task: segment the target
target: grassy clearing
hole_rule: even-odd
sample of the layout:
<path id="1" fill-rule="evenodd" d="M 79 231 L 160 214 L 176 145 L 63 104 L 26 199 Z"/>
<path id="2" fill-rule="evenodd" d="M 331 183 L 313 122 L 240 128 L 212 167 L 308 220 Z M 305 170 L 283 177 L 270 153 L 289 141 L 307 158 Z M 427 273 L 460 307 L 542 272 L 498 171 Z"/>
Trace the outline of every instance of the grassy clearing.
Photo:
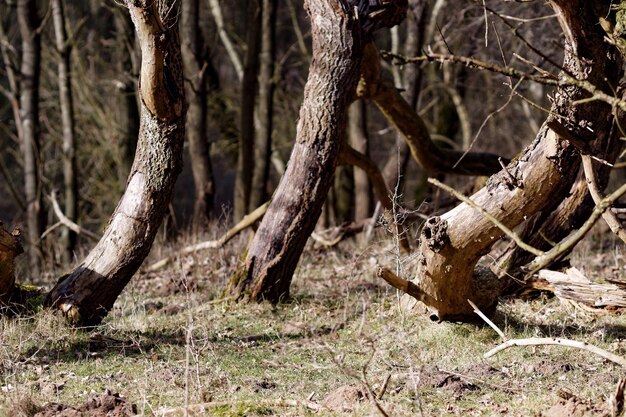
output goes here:
<path id="1" fill-rule="evenodd" d="M 238 250 L 246 243 L 243 237 L 238 243 L 218 252 L 204 254 L 195 262 L 189 258 L 163 272 L 136 276 L 102 327 L 89 331 L 72 329 L 44 310 L 29 318 L 0 321 L 0 415 L 8 414 L 25 399 L 40 405 L 51 401 L 75 405 L 85 400 L 91 393 L 118 392 L 136 404 L 141 414 L 155 414 L 159 409 L 209 402 L 211 415 L 378 415 L 375 405 L 365 396 L 364 376 L 374 393 L 385 391 L 378 403 L 390 415 L 477 415 L 540 415 L 557 402 L 559 389 L 599 402 L 611 394 L 626 371 L 587 352 L 555 347 L 511 348 L 488 360 L 481 355 L 501 341 L 489 326 L 430 322 L 425 315 L 399 311 L 399 295 L 372 275 L 375 259 L 390 259 L 384 248 L 374 247 L 361 252 L 349 244 L 333 251 L 309 248 L 297 273 L 291 302 L 279 305 L 242 305 L 219 299 L 220 291 L 236 263 Z M 626 355 L 626 317 L 617 315 L 593 315 L 545 297 L 532 301 L 503 301 L 494 320 L 510 338 L 555 336 L 584 340 L 618 354 Z M 601 261 L 624 274 L 624 258 L 612 249 Z M 583 246 L 573 263 L 599 256 Z"/>

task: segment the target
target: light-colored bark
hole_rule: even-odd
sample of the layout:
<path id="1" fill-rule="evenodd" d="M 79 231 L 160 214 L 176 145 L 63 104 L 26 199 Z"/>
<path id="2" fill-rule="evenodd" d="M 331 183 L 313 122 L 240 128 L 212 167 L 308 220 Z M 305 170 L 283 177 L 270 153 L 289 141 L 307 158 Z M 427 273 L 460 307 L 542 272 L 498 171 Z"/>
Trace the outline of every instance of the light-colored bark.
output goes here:
<path id="1" fill-rule="evenodd" d="M 97 325 L 111 308 L 120 293 L 148 254 L 169 202 L 177 175 L 181 171 L 185 115 L 185 104 L 180 44 L 176 22 L 178 15 L 178 1 L 158 1 L 146 0 L 142 1 L 128 1 L 127 5 L 137 32 L 142 54 L 139 95 L 142 103 L 141 120 L 138 148 L 125 193 L 118 205 L 102 238 L 85 259 L 66 277 L 58 282 L 48 295 L 48 304 L 59 310 L 74 324 L 87 325 Z"/>

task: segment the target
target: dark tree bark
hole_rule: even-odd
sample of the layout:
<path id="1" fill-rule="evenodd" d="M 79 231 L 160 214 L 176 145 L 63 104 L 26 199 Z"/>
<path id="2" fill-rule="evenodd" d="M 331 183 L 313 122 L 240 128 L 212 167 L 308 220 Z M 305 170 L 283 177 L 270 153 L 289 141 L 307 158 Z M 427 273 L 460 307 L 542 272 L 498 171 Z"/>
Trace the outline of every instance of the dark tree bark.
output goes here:
<path id="1" fill-rule="evenodd" d="M 259 60 L 259 83 L 258 126 L 254 149 L 254 165 L 249 210 L 253 210 L 267 200 L 267 188 L 270 169 L 272 148 L 273 110 L 273 100 L 275 84 L 274 75 L 275 43 L 276 9 L 278 0 L 262 0 L 261 44 Z"/>
<path id="2" fill-rule="evenodd" d="M 85 259 L 67 276 L 60 280 L 48 295 L 47 303 L 60 311 L 74 324 L 87 325 L 97 325 L 111 308 L 120 293 L 148 254 L 169 202 L 176 178 L 181 169 L 185 118 L 185 104 L 181 56 L 177 22 L 178 14 L 178 1 L 129 0 L 127 4 L 137 32 L 142 53 L 142 63 L 140 75 L 141 123 L 137 152 L 124 195 L 119 203 L 101 240 Z"/>
<path id="3" fill-rule="evenodd" d="M 423 227 L 420 243 L 420 261 L 416 276 L 416 284 L 428 297 L 430 306 L 439 319 L 463 319 L 474 316 L 467 300 L 471 299 L 483 310 L 494 308 L 498 293 L 498 285 L 488 271 L 475 267 L 478 261 L 503 234 L 493 223 L 467 204 L 462 204 L 444 215 L 429 219 Z M 580 161 L 576 147 L 551 127 L 549 119 L 541 129 L 533 143 L 508 166 L 507 170 L 493 176 L 485 187 L 473 196 L 472 200 L 509 228 L 513 228 L 557 200 L 563 200 L 571 185 L 569 178 L 575 177 Z M 609 94 L 612 86 L 617 85 L 623 74 L 621 58 L 615 49 L 603 40 L 604 36 L 597 22 L 599 17 L 608 14 L 610 1 L 597 2 L 554 0 L 553 4 L 557 12 L 565 35 L 565 55 L 563 67 L 574 78 L 588 82 Z M 582 100 L 590 96 L 585 90 L 573 85 L 565 85 L 557 89 L 550 114 L 573 136 L 588 144 L 593 149 L 603 149 L 611 139 L 611 127 L 614 122 L 611 106 L 603 102 Z M 512 175 L 517 183 L 512 185 L 508 175 Z"/>
<path id="4" fill-rule="evenodd" d="M 65 17 L 63 0 L 53 0 L 51 4 L 55 35 L 56 47 L 59 54 L 58 73 L 59 92 L 62 126 L 63 171 L 64 187 L 64 215 L 75 223 L 78 215 L 78 190 L 76 166 L 76 154 L 74 132 L 74 114 L 70 67 L 71 44 L 68 40 L 65 25 Z M 72 261 L 77 235 L 67 227 L 63 230 L 64 260 L 67 265 Z"/>
<path id="5" fill-rule="evenodd" d="M 261 9 L 260 0 L 248 0 L 247 26 L 246 43 L 247 49 L 241 89 L 241 132 L 237 165 L 237 175 L 235 184 L 234 207 L 234 221 L 239 221 L 246 213 L 250 204 L 251 191 L 254 168 L 255 116 L 254 118 L 259 52 L 259 37 L 261 22 Z"/>
<path id="6" fill-rule="evenodd" d="M 205 59 L 206 49 L 200 26 L 200 0 L 182 0 L 181 29 L 182 55 L 185 67 L 186 89 L 186 94 L 189 105 L 187 116 L 187 136 L 195 189 L 195 196 L 193 222 L 195 228 L 201 228 L 207 225 L 213 209 L 214 189 L 214 184 L 210 153 L 210 144 L 207 137 L 208 100 Z"/>
<path id="7" fill-rule="evenodd" d="M 300 113 L 295 144 L 285 173 L 280 182 L 265 216 L 248 251 L 245 265 L 233 280 L 234 292 L 240 297 L 249 293 L 250 299 L 277 302 L 288 295 L 291 279 L 305 244 L 317 221 L 332 181 L 334 171 L 345 132 L 348 106 L 352 100 L 360 69 L 364 34 L 360 24 L 365 27 L 382 25 L 391 26 L 398 23 L 406 9 L 406 2 L 401 1 L 385 3 L 384 11 L 379 21 L 370 22 L 366 14 L 354 16 L 354 9 L 348 1 L 326 0 L 305 1 L 305 7 L 311 17 L 313 56 Z"/>
<path id="8" fill-rule="evenodd" d="M 349 141 L 351 146 L 357 151 L 366 156 L 369 156 L 369 143 L 366 119 L 366 108 L 364 100 L 357 100 L 349 107 Z M 355 206 L 354 220 L 357 221 L 369 218 L 373 207 L 372 200 L 371 186 L 367 172 L 361 169 L 354 169 L 354 208 Z"/>
<path id="9" fill-rule="evenodd" d="M 24 169 L 25 192 L 27 204 L 27 220 L 29 247 L 28 251 L 31 270 L 31 274 L 35 276 L 40 274 L 42 254 L 40 238 L 45 225 L 45 219 L 41 183 L 39 107 L 39 89 L 41 50 L 39 27 L 40 21 L 35 0 L 18 0 L 17 5 L 17 12 L 18 22 L 22 39 L 22 49 L 20 85 L 20 115 L 22 126 L 22 149 Z"/>

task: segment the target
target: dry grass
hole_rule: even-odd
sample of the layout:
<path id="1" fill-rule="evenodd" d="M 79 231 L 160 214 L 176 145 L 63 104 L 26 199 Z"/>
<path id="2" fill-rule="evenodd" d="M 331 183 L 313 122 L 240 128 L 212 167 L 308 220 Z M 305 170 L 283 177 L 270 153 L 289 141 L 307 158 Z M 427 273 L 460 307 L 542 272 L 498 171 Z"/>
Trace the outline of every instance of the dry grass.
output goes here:
<path id="1" fill-rule="evenodd" d="M 186 258 L 162 272 L 136 276 L 100 329 L 89 332 L 68 328 L 62 321 L 45 311 L 17 320 L 0 320 L 0 360 L 1 414 L 32 415 L 35 406 L 54 401 L 75 405 L 106 389 L 123 394 L 138 406 L 139 413 L 151 415 L 164 408 L 209 402 L 212 415 L 378 415 L 363 386 L 364 374 L 373 393 L 384 393 L 377 403 L 390 415 L 520 415 L 539 415 L 557 402 L 559 389 L 602 403 L 626 371 L 587 352 L 551 347 L 509 349 L 494 358 L 483 359 L 482 354 L 500 342 L 498 336 L 487 326 L 430 322 L 425 315 L 398 311 L 398 294 L 373 276 L 375 260 L 394 262 L 384 242 L 361 250 L 348 241 L 332 251 L 308 247 L 294 280 L 292 301 L 279 305 L 242 305 L 219 299 L 221 290 L 236 265 L 247 238 L 243 235 L 223 249 Z M 626 355 L 626 318 L 618 315 L 592 315 L 548 297 L 530 301 L 504 300 L 494 320 L 509 337 L 553 336 L 584 340 L 618 354 Z M 615 243 L 589 240 L 574 256 L 574 263 L 600 272 L 605 268 L 624 276 L 623 248 L 616 249 Z M 333 401 L 323 399 L 334 393 Z"/>

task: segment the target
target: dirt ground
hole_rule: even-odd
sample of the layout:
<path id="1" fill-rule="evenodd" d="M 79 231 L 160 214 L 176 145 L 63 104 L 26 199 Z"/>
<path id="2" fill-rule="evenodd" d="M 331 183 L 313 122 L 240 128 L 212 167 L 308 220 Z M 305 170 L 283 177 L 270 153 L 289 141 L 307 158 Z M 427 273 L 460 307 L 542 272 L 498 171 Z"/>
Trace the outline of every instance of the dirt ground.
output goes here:
<path id="1" fill-rule="evenodd" d="M 398 267 L 408 276 L 416 258 L 399 258 L 383 238 L 362 249 L 349 240 L 330 250 L 310 244 L 295 275 L 291 300 L 277 306 L 236 304 L 222 294 L 222 288 L 235 269 L 247 237 L 243 235 L 226 248 L 183 258 L 161 271 L 136 275 L 102 326 L 88 331 L 68 327 L 62 320 L 43 310 L 28 318 L 0 320 L 0 416 L 73 416 L 186 415 L 208 415 L 231 416 L 266 415 L 515 416 L 602 416 L 623 415 L 623 392 L 617 387 L 626 370 L 590 352 L 560 347 L 513 347 L 487 359 L 482 355 L 502 341 L 490 327 L 480 324 L 434 323 L 419 311 L 404 311 L 399 307 L 401 295 L 373 275 L 377 264 Z M 543 293 L 532 299 L 502 299 L 493 321 L 509 338 L 556 337 L 585 341 L 623 357 L 626 353 L 626 316 L 608 312 L 593 313 Z M 578 249 L 571 262 L 593 279 L 626 276 L 624 248 L 613 241 L 591 239 Z M 157 260 L 172 249 L 161 244 L 153 253 L 150 260 Z"/>

